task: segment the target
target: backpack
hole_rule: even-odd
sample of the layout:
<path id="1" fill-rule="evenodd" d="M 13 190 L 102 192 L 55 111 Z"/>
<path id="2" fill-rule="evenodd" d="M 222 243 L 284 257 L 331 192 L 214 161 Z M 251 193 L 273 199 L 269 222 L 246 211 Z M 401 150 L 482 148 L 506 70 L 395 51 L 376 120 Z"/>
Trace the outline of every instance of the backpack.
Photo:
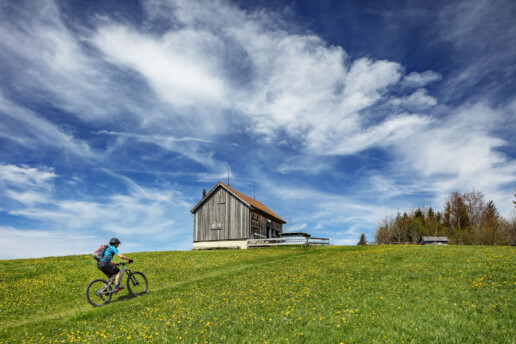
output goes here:
<path id="1" fill-rule="evenodd" d="M 109 245 L 101 245 L 98 249 L 94 251 L 93 256 L 93 258 L 97 261 L 98 261 L 104 257 L 105 252 Z"/>

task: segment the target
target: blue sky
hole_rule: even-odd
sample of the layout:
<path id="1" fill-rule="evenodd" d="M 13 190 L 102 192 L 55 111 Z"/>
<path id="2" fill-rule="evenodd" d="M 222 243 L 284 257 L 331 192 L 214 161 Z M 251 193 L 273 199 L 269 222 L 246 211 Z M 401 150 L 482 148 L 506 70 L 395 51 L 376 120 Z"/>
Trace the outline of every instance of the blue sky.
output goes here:
<path id="1" fill-rule="evenodd" d="M 516 181 L 516 2 L 510 1 L 159 1 L 0 1 L 0 259 L 88 253 L 113 236 L 121 239 L 123 252 L 192 249 L 193 215 L 188 211 L 200 200 L 202 191 L 225 179 L 229 168 L 231 186 L 252 197 L 255 184 L 256 197 L 288 222 L 285 231 L 306 231 L 316 236 L 330 237 L 335 244 L 355 244 L 361 232 L 372 240 L 378 221 L 393 212 L 431 206 L 440 211 L 449 192 L 478 190 L 494 201 L 503 217 L 511 217 Z"/>

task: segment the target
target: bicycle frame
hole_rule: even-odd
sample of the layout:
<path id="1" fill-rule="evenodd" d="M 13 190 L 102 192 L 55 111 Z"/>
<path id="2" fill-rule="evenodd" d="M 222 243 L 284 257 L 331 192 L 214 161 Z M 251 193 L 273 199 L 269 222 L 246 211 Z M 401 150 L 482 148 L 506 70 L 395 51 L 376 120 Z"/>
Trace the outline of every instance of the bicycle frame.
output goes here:
<path id="1" fill-rule="evenodd" d="M 122 265 L 122 268 L 120 270 L 121 272 L 120 281 L 122 281 L 124 276 L 124 274 L 127 270 L 130 274 L 130 269 L 128 267 L 127 268 L 125 263 L 119 263 L 115 265 Z"/>
<path id="2" fill-rule="evenodd" d="M 114 265 L 118 266 L 119 265 L 123 266 L 120 269 L 121 274 L 120 277 L 120 281 L 122 281 L 125 273 L 127 270 L 129 274 L 132 271 L 127 267 L 126 266 L 127 263 L 117 263 Z M 106 293 L 116 293 L 114 289 L 109 291 L 108 290 L 111 286 L 116 278 L 116 275 L 114 275 L 108 278 L 108 285 L 106 285 L 105 290 Z"/>

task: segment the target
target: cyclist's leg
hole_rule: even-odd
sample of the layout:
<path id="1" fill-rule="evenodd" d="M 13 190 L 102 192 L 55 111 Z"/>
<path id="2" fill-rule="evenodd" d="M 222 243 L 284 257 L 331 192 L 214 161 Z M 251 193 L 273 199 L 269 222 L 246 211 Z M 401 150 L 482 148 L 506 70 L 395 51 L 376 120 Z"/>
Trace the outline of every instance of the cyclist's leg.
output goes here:
<path id="1" fill-rule="evenodd" d="M 116 276 L 115 281 L 115 285 L 118 286 L 120 285 L 121 273 L 121 271 L 119 271 Z"/>

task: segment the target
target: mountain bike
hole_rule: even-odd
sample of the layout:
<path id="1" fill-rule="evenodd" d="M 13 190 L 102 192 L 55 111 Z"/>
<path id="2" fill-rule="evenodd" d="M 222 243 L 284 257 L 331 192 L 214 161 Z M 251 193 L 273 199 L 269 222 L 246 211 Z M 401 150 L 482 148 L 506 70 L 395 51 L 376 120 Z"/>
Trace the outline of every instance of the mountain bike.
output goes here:
<path id="1" fill-rule="evenodd" d="M 106 305 L 117 291 L 115 289 L 115 280 L 116 274 L 107 280 L 99 279 L 92 280 L 88 285 L 86 289 L 86 297 L 89 303 L 95 307 Z M 148 282 L 146 277 L 142 272 L 136 271 L 132 271 L 126 266 L 129 262 L 121 262 L 114 265 L 122 266 L 120 270 L 121 272 L 121 276 L 120 281 L 123 281 L 124 273 L 127 272 L 127 286 L 129 293 L 136 297 L 145 294 L 148 289 Z"/>

